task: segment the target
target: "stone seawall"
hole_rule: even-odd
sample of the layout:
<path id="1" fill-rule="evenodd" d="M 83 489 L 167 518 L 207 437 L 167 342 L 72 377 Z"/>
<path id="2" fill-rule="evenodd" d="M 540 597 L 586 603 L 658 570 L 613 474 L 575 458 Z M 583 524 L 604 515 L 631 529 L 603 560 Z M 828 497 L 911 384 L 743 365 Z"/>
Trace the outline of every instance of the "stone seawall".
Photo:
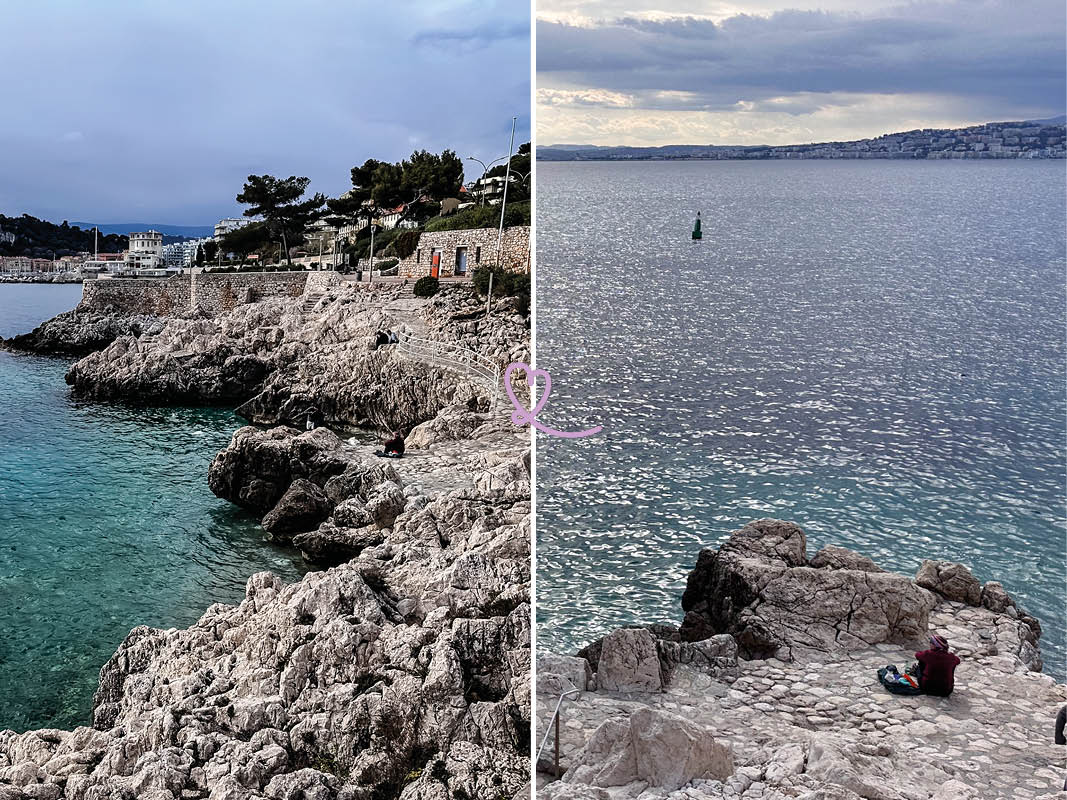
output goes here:
<path id="1" fill-rule="evenodd" d="M 400 277 L 417 278 L 431 275 L 434 257 L 438 256 L 439 268 L 438 277 L 455 277 L 464 250 L 466 258 L 466 274 L 470 275 L 479 266 L 496 264 L 498 229 L 494 228 L 477 229 L 428 232 L 421 234 L 415 253 L 400 261 L 398 268 Z M 501 247 L 501 266 L 508 270 L 528 272 L 530 267 L 530 227 L 518 226 L 504 229 Z"/>
<path id="2" fill-rule="evenodd" d="M 193 284 L 193 304 L 212 314 L 216 314 L 231 310 L 236 306 L 273 297 L 298 297 L 303 294 L 309 272 L 261 272 L 251 273 L 195 274 Z"/>
<path id="3" fill-rule="evenodd" d="M 191 283 L 189 275 L 179 275 L 166 279 L 142 279 L 138 278 L 118 279 L 99 279 L 84 282 L 79 310 L 102 311 L 109 307 L 128 314 L 142 314 L 167 316 L 189 310 Z"/>
<path id="4" fill-rule="evenodd" d="M 120 312 L 164 316 L 175 315 L 197 307 L 210 314 L 215 315 L 232 309 L 239 305 L 272 297 L 298 297 L 303 294 L 308 277 L 307 272 L 258 272 L 254 273 L 200 273 L 174 276 L 166 279 L 137 278 L 117 279 L 100 279 L 85 282 L 79 309 L 92 311 L 110 308 Z"/>

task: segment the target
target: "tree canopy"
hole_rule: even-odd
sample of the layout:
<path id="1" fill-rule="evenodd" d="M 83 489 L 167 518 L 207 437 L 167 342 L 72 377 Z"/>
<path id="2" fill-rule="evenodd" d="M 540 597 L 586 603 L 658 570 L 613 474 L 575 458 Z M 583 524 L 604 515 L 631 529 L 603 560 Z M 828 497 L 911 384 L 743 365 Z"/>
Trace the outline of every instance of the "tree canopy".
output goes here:
<path id="1" fill-rule="evenodd" d="M 258 250 L 271 242 L 271 235 L 264 222 L 254 222 L 230 231 L 221 237 L 220 244 L 224 252 L 237 254 L 241 260 L 245 259 L 248 255 Z"/>
<path id="2" fill-rule="evenodd" d="M 86 229 L 71 226 L 66 221 L 59 225 L 24 214 L 19 217 L 0 216 L 0 231 L 15 234 L 15 242 L 0 241 L 0 256 L 25 256 L 37 258 L 49 258 L 54 251 L 56 258 L 81 252 L 94 252 L 94 236 L 92 228 Z M 114 234 L 100 234 L 98 238 L 99 252 L 119 252 L 128 248 L 128 236 Z"/>
<path id="3" fill-rule="evenodd" d="M 321 216 L 326 197 L 318 192 L 306 200 L 302 199 L 310 182 L 309 178 L 292 176 L 286 179 L 280 179 L 270 175 L 250 175 L 241 192 L 236 198 L 238 202 L 250 206 L 242 213 L 249 217 L 260 217 L 272 239 L 281 238 L 287 263 L 291 264 L 289 249 L 290 243 L 296 244 L 302 241 L 304 231 L 309 224 Z"/>
<path id="4" fill-rule="evenodd" d="M 453 151 L 445 149 L 440 155 L 423 150 L 413 152 L 409 158 L 398 163 L 392 163 L 371 159 L 351 169 L 352 189 L 340 197 L 326 201 L 330 211 L 338 222 L 372 217 L 383 210 L 414 203 L 423 195 L 435 200 L 458 195 L 463 177 L 463 162 Z"/>

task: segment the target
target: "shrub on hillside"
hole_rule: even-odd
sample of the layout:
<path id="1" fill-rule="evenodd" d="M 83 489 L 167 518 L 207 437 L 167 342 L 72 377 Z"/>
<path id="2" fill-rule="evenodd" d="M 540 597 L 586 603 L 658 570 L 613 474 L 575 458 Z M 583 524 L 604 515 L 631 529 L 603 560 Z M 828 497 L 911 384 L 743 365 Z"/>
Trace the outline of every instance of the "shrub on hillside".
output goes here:
<path id="1" fill-rule="evenodd" d="M 417 280 L 414 285 L 413 290 L 414 297 L 433 297 L 439 290 L 439 279 L 431 276 L 427 276 Z"/>
<path id="2" fill-rule="evenodd" d="M 493 297 L 514 297 L 517 311 L 524 316 L 529 314 L 531 293 L 531 281 L 529 273 L 520 273 L 486 267 L 478 267 L 472 277 L 472 281 L 477 291 L 484 296 L 488 294 L 490 274 L 493 276 Z"/>
<path id="3" fill-rule="evenodd" d="M 417 247 L 421 231 L 417 229 L 404 229 L 396 238 L 393 242 L 392 246 L 395 256 L 399 259 L 405 259 L 414 253 Z"/>
<path id="4" fill-rule="evenodd" d="M 500 220 L 500 206 L 474 206 L 447 217 L 438 217 L 429 221 L 425 227 L 426 232 L 498 227 Z M 515 203 L 509 203 L 504 213 L 504 226 L 509 227 L 530 224 L 531 216 L 530 201 Z"/>

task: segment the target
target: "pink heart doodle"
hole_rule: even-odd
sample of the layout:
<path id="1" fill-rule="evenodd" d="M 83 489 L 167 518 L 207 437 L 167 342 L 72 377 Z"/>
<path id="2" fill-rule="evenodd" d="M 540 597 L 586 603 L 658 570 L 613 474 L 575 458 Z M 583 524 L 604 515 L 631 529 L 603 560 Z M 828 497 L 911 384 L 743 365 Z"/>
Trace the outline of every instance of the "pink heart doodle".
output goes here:
<path id="1" fill-rule="evenodd" d="M 514 424 L 520 426 L 527 424 L 548 435 L 565 438 L 581 438 L 599 433 L 603 428 L 599 426 L 580 431 L 570 432 L 561 431 L 545 426 L 536 419 L 547 401 L 551 391 L 552 382 L 548 372 L 541 369 L 534 369 L 524 362 L 512 362 L 505 368 L 504 381 L 507 394 L 516 410 L 511 414 L 511 419 Z M 521 370 L 526 373 L 526 382 L 534 394 L 538 377 L 545 381 L 544 393 L 537 399 L 532 409 L 528 409 L 521 404 L 516 395 L 512 385 L 512 372 Z"/>

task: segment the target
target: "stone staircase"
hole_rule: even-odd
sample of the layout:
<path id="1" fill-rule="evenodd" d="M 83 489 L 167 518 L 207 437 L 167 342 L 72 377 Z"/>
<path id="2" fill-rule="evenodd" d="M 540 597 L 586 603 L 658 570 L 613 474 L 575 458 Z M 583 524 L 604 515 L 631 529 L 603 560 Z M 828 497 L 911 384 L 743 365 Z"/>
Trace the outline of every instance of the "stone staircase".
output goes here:
<path id="1" fill-rule="evenodd" d="M 306 314 L 312 313 L 320 300 L 324 297 L 325 293 L 320 291 L 308 294 L 305 295 L 303 299 L 302 311 Z"/>

